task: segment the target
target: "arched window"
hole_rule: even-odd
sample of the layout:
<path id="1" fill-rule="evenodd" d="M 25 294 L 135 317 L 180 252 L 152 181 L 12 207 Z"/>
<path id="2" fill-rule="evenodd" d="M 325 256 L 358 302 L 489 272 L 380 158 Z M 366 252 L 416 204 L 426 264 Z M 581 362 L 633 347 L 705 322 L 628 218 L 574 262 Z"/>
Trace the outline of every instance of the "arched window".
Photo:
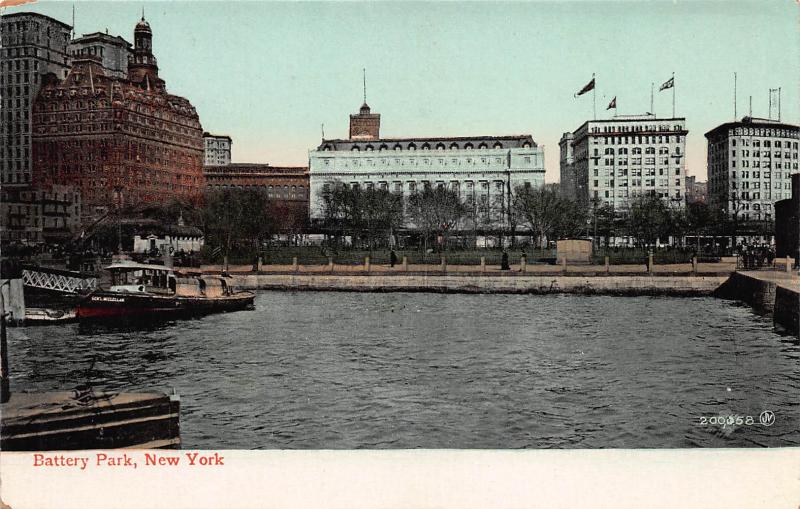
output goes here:
<path id="1" fill-rule="evenodd" d="M 468 143 L 464 145 L 464 149 L 466 150 L 470 150 L 474 148 L 473 147 L 472 143 Z"/>
<path id="2" fill-rule="evenodd" d="M 531 144 L 527 142 L 526 141 L 523 145 L 523 148 L 531 148 Z"/>
<path id="3" fill-rule="evenodd" d="M 387 150 L 388 150 L 388 146 L 385 144 L 381 144 L 379 148 L 380 151 Z"/>
<path id="4" fill-rule="evenodd" d="M 414 143 L 410 143 L 408 146 L 408 150 L 416 150 L 416 145 Z"/>
<path id="5" fill-rule="evenodd" d="M 497 149 L 499 148 L 503 148 L 503 146 L 500 142 L 496 142 L 493 146 L 493 148 Z"/>
<path id="6" fill-rule="evenodd" d="M 647 147 L 645 153 L 648 154 L 655 154 L 655 148 L 653 147 Z"/>
<path id="7" fill-rule="evenodd" d="M 394 150 L 397 151 L 402 150 L 402 148 L 400 144 L 396 144 L 394 147 Z"/>
<path id="8" fill-rule="evenodd" d="M 478 148 L 481 149 L 487 149 L 488 147 L 488 145 L 484 142 L 482 142 L 479 146 Z"/>
<path id="9" fill-rule="evenodd" d="M 359 147 L 354 145 L 351 150 L 354 151 L 360 151 Z"/>
<path id="10" fill-rule="evenodd" d="M 430 150 L 430 146 L 427 142 L 422 145 L 422 150 Z"/>
<path id="11" fill-rule="evenodd" d="M 637 147 L 632 149 L 632 153 L 635 155 L 639 154 L 639 156 L 642 152 L 641 153 L 641 148 L 640 148 Z"/>
<path id="12" fill-rule="evenodd" d="M 439 143 L 436 145 L 436 149 L 439 150 L 443 150 L 445 149 L 445 145 L 443 143 Z"/>
<path id="13" fill-rule="evenodd" d="M 454 143 L 451 143 L 449 148 L 452 150 L 457 150 L 459 148 L 457 143 L 453 142 Z"/>
<path id="14" fill-rule="evenodd" d="M 371 145 L 367 145 L 365 149 L 367 151 L 373 151 L 374 149 L 375 148 Z"/>

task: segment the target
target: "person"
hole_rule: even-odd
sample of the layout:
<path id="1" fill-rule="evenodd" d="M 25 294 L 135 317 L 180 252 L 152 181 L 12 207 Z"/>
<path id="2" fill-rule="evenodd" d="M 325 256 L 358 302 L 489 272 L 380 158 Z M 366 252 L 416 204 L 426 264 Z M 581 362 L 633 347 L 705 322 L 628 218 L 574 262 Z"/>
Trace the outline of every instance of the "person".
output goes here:
<path id="1" fill-rule="evenodd" d="M 775 258 L 775 253 L 774 251 L 771 247 L 767 249 L 767 255 L 766 253 L 767 258 L 767 262 L 769 267 L 773 267 L 773 262 Z"/>
<path id="2" fill-rule="evenodd" d="M 501 259 L 501 270 L 510 270 L 508 255 L 506 251 L 503 251 Z"/>
<path id="3" fill-rule="evenodd" d="M 390 254 L 390 266 L 393 268 L 397 262 L 397 256 L 394 250 L 395 249 L 391 249 Z"/>

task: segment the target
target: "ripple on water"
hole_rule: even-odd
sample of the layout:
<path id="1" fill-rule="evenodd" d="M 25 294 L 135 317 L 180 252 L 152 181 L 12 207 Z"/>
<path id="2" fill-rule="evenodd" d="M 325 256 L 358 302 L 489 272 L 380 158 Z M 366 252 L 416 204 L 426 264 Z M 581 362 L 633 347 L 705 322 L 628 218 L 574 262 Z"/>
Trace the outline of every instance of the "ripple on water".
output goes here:
<path id="1" fill-rule="evenodd" d="M 794 339 L 774 333 L 770 322 L 744 307 L 708 298 L 612 297 L 271 292 L 258 294 L 254 310 L 134 329 L 74 325 L 11 329 L 12 387 L 33 390 L 71 389 L 89 378 L 97 388 L 112 390 L 176 390 L 181 396 L 183 446 L 190 448 L 397 448 L 728 447 L 791 446 L 800 443 L 800 409 L 795 401 L 800 385 L 800 348 Z M 756 415 L 768 408 L 778 417 L 773 427 L 743 426 L 733 430 L 700 425 L 700 418 L 727 413 Z"/>

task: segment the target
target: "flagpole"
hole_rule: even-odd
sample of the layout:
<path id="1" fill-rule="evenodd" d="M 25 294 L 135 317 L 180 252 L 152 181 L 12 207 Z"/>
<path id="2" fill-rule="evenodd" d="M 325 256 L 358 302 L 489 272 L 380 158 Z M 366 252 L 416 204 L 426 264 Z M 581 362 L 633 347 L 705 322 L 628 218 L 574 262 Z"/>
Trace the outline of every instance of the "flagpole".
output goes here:
<path id="1" fill-rule="evenodd" d="M 734 72 L 734 121 L 736 121 L 737 117 L 737 74 L 738 73 Z"/>
<path id="2" fill-rule="evenodd" d="M 673 109 L 672 118 L 675 118 L 676 114 L 675 113 L 675 88 L 674 75 L 674 71 L 672 74 L 672 80 L 673 84 L 672 88 L 673 92 Z"/>
<path id="3" fill-rule="evenodd" d="M 593 73 L 593 78 L 594 85 L 592 90 L 593 92 L 593 119 L 596 120 L 596 88 L 595 73 Z"/>
<path id="4" fill-rule="evenodd" d="M 651 104 L 650 113 L 654 115 L 655 117 L 654 108 L 654 82 L 651 82 Z"/>

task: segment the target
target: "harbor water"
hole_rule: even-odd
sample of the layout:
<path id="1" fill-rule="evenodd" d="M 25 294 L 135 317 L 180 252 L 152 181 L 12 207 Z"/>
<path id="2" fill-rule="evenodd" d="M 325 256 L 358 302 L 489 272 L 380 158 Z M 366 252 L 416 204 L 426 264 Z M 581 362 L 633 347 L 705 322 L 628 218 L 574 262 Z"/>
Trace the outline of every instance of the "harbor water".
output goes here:
<path id="1" fill-rule="evenodd" d="M 494 295 L 450 295 L 417 293 L 259 292 L 254 310 L 134 327 L 90 326 L 79 324 L 9 329 L 12 390 L 67 390 L 88 382 L 98 391 L 176 391 L 181 397 L 181 431 L 184 448 L 303 449 L 389 448 L 656 448 L 800 446 L 800 346 L 795 338 L 774 332 L 770 318 L 760 317 L 743 305 L 711 298 Z M 759 420 L 768 411 L 775 419 Z"/>

